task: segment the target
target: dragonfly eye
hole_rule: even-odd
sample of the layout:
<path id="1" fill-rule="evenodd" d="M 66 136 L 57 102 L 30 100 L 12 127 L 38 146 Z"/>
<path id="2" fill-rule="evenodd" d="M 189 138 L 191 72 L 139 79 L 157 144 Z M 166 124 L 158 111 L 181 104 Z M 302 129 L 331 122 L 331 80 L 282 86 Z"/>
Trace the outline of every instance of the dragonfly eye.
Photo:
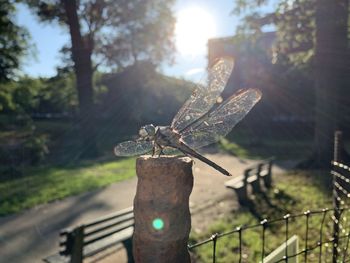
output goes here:
<path id="1" fill-rule="evenodd" d="M 148 134 L 145 128 L 146 127 L 141 127 L 139 131 L 139 136 L 143 138 L 148 136 Z"/>
<path id="2" fill-rule="evenodd" d="M 144 138 L 147 137 L 151 137 L 155 135 L 155 127 L 152 124 L 148 125 L 142 126 L 140 130 L 139 131 L 139 136 Z"/>
<path id="3" fill-rule="evenodd" d="M 150 136 L 154 136 L 156 132 L 154 125 L 151 124 L 149 125 L 144 126 L 144 128 L 146 131 L 149 137 Z"/>

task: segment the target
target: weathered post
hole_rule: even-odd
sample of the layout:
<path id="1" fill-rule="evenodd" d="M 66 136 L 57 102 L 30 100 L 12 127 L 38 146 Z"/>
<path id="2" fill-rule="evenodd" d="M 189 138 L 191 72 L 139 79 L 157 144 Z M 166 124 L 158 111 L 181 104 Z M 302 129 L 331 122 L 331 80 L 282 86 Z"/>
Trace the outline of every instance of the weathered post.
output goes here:
<path id="1" fill-rule="evenodd" d="M 189 157 L 182 157 L 164 156 L 155 158 L 150 156 L 142 156 L 137 159 L 136 166 L 138 181 L 136 195 L 134 201 L 134 208 L 135 226 L 133 240 L 133 251 L 135 262 L 160 262 L 173 263 L 181 262 L 186 263 L 191 261 L 187 247 L 189 235 L 191 227 L 191 220 L 189 208 L 189 197 L 193 188 L 192 161 Z"/>

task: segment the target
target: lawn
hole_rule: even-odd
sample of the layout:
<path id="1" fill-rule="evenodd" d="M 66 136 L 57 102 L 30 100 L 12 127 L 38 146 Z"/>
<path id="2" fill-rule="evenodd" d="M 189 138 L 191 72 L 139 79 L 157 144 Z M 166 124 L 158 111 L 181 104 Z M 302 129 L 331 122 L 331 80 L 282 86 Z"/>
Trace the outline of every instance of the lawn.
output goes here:
<path id="1" fill-rule="evenodd" d="M 331 197 L 331 181 L 329 173 L 321 172 L 309 172 L 299 171 L 285 174 L 278 178 L 276 183 L 274 189 L 267 193 L 267 197 L 262 195 L 256 195 L 252 203 L 250 208 L 242 208 L 210 226 L 207 232 L 203 234 L 199 234 L 193 233 L 191 237 L 191 244 L 208 238 L 214 233 L 225 233 L 234 230 L 239 226 L 247 226 L 259 224 L 260 221 L 265 218 L 272 219 L 280 218 L 289 213 L 293 215 L 302 213 L 308 210 L 320 210 L 327 207 L 332 208 Z M 262 243 L 262 227 L 258 227 L 242 231 L 242 240 L 243 262 L 257 262 L 261 259 Z M 217 262 L 239 262 L 239 242 L 238 233 L 220 238 L 217 242 Z M 265 235 L 266 239 L 265 244 L 265 256 L 284 242 L 285 238 L 285 224 L 282 222 L 268 226 Z M 305 221 L 307 217 L 304 216 L 290 219 L 289 228 L 289 238 L 295 233 L 299 238 L 299 248 L 303 249 L 305 245 L 306 225 Z M 309 216 L 308 243 L 308 247 L 316 245 L 320 235 L 320 226 L 322 222 L 322 213 Z M 212 243 L 207 244 L 193 249 L 198 262 L 212 262 Z M 329 238 L 331 223 L 330 217 L 331 211 L 327 214 L 325 226 L 323 230 L 324 238 Z M 318 254 L 319 248 L 308 253 L 308 262 L 319 262 Z M 324 246 L 324 258 L 331 247 Z"/>
<path id="2" fill-rule="evenodd" d="M 312 146 L 313 138 L 312 131 L 308 130 L 304 132 L 300 130 L 293 131 L 292 129 L 275 129 L 272 127 L 268 128 L 254 129 L 239 125 L 238 127 L 234 128 L 232 132 L 228 134 L 225 138 L 221 139 L 219 144 L 222 149 L 240 158 L 257 159 L 265 159 L 273 156 L 280 160 L 296 159 L 301 160 L 308 157 L 312 152 Z"/>
<path id="3" fill-rule="evenodd" d="M 78 165 L 70 166 L 47 166 L 32 168 L 27 168 L 24 176 L 15 179 L 0 182 L 0 216 L 21 211 L 22 210 L 40 204 L 89 191 L 135 176 L 135 159 L 133 158 L 115 160 L 99 162 L 100 161 L 91 161 L 83 162 Z"/>
<path id="4" fill-rule="evenodd" d="M 227 152 L 233 155 L 241 158 L 256 159 L 265 159 L 269 158 L 273 156 L 280 160 L 299 159 L 301 160 L 311 154 L 311 142 L 304 140 L 294 141 L 284 140 L 286 139 L 267 140 L 267 139 L 262 142 L 256 143 L 252 143 L 244 141 L 232 139 L 230 140 L 224 138 L 220 140 L 220 147 Z"/>

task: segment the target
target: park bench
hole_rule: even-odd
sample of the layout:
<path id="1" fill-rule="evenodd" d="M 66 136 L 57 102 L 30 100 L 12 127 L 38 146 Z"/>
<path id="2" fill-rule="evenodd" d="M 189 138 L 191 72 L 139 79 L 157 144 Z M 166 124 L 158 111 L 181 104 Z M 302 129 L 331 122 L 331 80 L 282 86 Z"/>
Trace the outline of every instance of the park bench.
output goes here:
<path id="1" fill-rule="evenodd" d="M 105 250 L 114 246 L 116 247 L 121 244 L 125 247 L 128 259 L 128 263 L 134 262 L 132 252 L 132 238 L 134 226 L 134 219 L 133 208 L 131 207 L 97 219 L 88 223 L 71 228 L 65 229 L 60 232 L 60 252 L 43 259 L 43 261 L 49 263 L 60 263 L 62 262 L 79 263 L 83 262 L 83 259 L 93 256 Z"/>
<path id="2" fill-rule="evenodd" d="M 237 196 L 239 203 L 243 205 L 246 204 L 249 199 L 248 194 L 248 185 L 250 185 L 254 193 L 258 193 L 262 191 L 262 183 L 266 189 L 271 188 L 272 184 L 272 174 L 271 172 L 274 159 L 270 158 L 246 169 L 243 174 L 228 181 L 225 184 L 226 187 L 234 190 Z"/>

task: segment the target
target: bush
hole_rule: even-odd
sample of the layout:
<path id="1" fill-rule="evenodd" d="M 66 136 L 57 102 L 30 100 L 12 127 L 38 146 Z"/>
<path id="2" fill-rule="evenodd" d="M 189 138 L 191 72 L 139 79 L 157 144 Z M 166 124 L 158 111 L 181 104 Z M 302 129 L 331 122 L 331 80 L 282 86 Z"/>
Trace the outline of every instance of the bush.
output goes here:
<path id="1" fill-rule="evenodd" d="M 23 175 L 21 170 L 16 166 L 1 166 L 0 169 L 0 180 L 5 181 L 5 180 L 9 180 L 21 177 Z"/>
<path id="2" fill-rule="evenodd" d="M 48 153 L 49 153 L 47 145 L 47 140 L 45 136 L 33 134 L 13 144 L 9 144 L 1 145 L 0 150 L 0 164 L 5 167 L 9 168 L 14 167 L 27 164 L 36 165 L 43 161 Z"/>
<path id="3" fill-rule="evenodd" d="M 31 165 L 35 165 L 43 161 L 49 152 L 47 145 L 47 140 L 45 136 L 41 135 L 42 136 L 31 136 L 24 144 L 24 155 L 25 159 L 27 159 Z"/>

